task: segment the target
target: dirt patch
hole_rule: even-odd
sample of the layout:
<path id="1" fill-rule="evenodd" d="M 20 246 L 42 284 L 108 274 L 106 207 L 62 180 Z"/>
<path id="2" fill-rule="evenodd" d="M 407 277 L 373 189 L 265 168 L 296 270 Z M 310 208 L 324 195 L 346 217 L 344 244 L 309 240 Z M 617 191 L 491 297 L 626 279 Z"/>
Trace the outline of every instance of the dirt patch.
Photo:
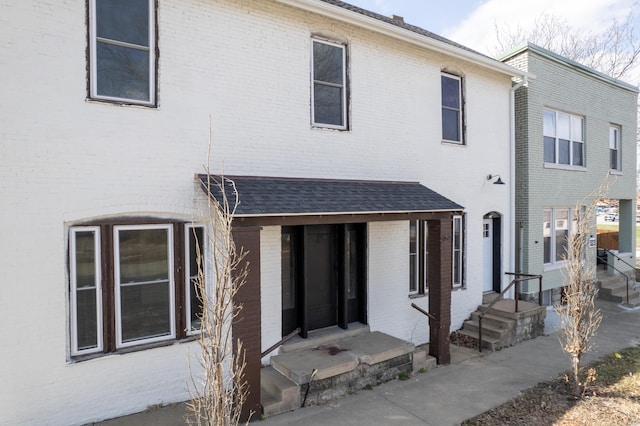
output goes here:
<path id="1" fill-rule="evenodd" d="M 566 376 L 562 375 L 554 380 L 540 383 L 508 402 L 462 423 L 464 425 L 536 425 L 632 425 L 640 422 L 640 347 L 633 347 L 605 357 L 584 369 L 593 368 L 596 372 L 596 381 L 589 385 L 583 395 L 578 397 L 573 395 Z"/>

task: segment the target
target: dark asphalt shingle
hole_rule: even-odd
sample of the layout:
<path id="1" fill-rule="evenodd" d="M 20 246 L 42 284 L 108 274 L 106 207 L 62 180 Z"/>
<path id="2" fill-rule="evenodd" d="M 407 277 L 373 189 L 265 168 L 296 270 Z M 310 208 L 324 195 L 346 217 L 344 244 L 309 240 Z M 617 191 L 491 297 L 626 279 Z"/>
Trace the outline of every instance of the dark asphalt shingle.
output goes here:
<path id="1" fill-rule="evenodd" d="M 419 212 L 463 210 L 463 207 L 426 187 L 415 182 L 362 181 L 261 177 L 239 176 L 225 176 L 227 196 L 232 203 L 235 199 L 229 180 L 233 181 L 237 189 L 239 201 L 235 216 L 279 216 L 307 214 L 378 213 Z M 211 194 L 219 201 L 223 200 L 219 184 L 221 178 L 217 175 L 211 175 Z M 207 175 L 199 175 L 203 190 L 207 191 Z"/>

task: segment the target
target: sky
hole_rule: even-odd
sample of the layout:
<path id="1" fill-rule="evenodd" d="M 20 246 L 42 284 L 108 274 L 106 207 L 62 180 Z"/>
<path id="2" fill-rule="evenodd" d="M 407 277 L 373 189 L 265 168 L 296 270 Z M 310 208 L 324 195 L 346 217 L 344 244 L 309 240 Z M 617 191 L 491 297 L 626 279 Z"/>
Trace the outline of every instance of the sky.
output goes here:
<path id="1" fill-rule="evenodd" d="M 445 1 L 437 0 L 344 0 L 349 3 L 387 16 L 395 15 L 402 16 L 405 22 L 421 27 L 483 53 L 494 56 L 496 47 L 495 25 L 502 28 L 506 25 L 511 28 L 521 27 L 525 29 L 531 28 L 535 20 L 543 14 L 551 14 L 564 18 L 570 26 L 588 31 L 601 32 L 610 25 L 613 19 L 623 20 L 634 7 L 634 16 L 640 12 L 639 0 L 532 0 L 527 1 L 509 0 L 451 0 Z M 635 16 L 636 22 L 635 26 L 640 32 L 640 16 Z"/>

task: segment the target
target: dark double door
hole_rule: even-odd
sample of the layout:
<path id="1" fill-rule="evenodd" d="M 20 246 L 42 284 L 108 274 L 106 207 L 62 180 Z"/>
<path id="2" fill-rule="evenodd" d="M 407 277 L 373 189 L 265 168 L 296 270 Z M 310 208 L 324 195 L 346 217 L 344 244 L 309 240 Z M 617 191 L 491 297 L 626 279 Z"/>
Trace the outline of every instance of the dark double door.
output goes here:
<path id="1" fill-rule="evenodd" d="M 282 330 L 284 336 L 299 326 L 302 330 L 301 334 L 304 338 L 309 331 L 336 325 L 346 329 L 349 322 L 358 322 L 366 323 L 365 246 L 366 224 L 347 224 L 345 225 L 312 225 L 283 228 L 282 236 L 283 274 L 282 287 L 283 291 Z"/>

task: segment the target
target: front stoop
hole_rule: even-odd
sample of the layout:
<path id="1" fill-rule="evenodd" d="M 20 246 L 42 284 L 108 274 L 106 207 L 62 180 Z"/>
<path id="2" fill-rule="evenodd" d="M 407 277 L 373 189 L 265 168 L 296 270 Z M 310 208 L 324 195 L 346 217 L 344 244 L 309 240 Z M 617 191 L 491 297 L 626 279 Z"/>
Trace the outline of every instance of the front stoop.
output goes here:
<path id="1" fill-rule="evenodd" d="M 293 410 L 301 406 L 299 386 L 281 374 L 272 367 L 268 366 L 261 369 L 261 404 L 264 418 L 277 414 Z"/>
<path id="2" fill-rule="evenodd" d="M 276 373 L 282 377 L 281 383 L 294 385 L 298 396 L 297 404 L 292 397 L 291 403 L 278 405 L 271 402 L 270 396 L 280 392 L 263 388 L 263 415 L 267 417 L 299 407 L 306 396 L 306 406 L 323 404 L 349 394 L 393 379 L 401 375 L 408 375 L 413 371 L 427 371 L 435 366 L 435 359 L 429 356 L 423 347 L 418 349 L 412 344 L 380 332 L 371 332 L 332 342 L 326 342 L 316 347 L 281 353 L 271 358 L 271 366 L 268 374 Z M 317 372 L 310 384 L 312 372 L 315 368 Z"/>
<path id="3" fill-rule="evenodd" d="M 515 300 L 499 300 L 485 315 L 482 321 L 483 349 L 494 351 L 543 335 L 544 331 L 544 322 L 546 315 L 546 307 L 528 302 L 518 300 L 518 312 L 515 312 Z M 487 305 L 480 305 L 477 311 L 472 313 L 470 319 L 465 321 L 459 333 L 477 341 L 479 340 L 479 319 L 480 313 L 486 311 Z"/>
<path id="4" fill-rule="evenodd" d="M 612 276 L 600 276 L 597 281 L 599 289 L 598 297 L 601 299 L 619 303 L 627 307 L 632 308 L 640 306 L 640 293 L 635 288 L 635 282 L 629 281 L 629 301 L 627 304 L 627 289 L 626 280 L 617 274 Z"/>

